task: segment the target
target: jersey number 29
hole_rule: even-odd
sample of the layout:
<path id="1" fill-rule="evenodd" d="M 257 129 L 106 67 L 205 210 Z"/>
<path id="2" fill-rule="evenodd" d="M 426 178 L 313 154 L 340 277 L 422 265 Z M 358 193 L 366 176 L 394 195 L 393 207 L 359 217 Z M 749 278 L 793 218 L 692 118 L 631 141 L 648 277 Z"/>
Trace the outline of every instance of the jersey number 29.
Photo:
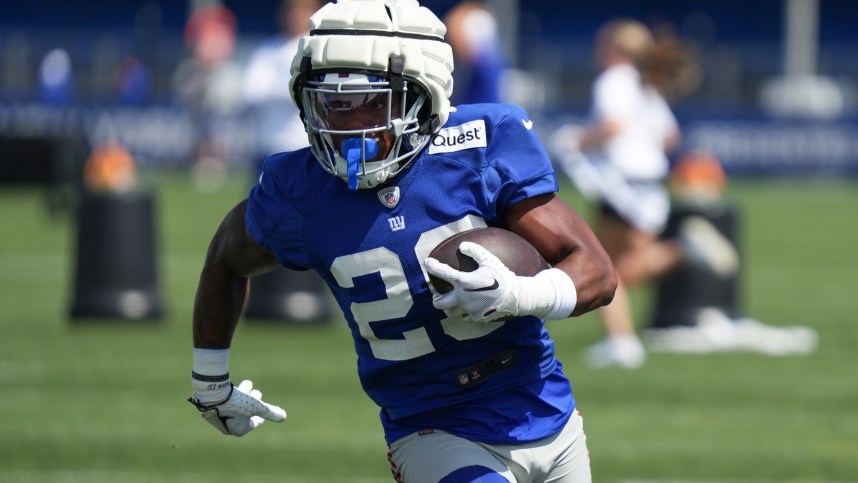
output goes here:
<path id="1" fill-rule="evenodd" d="M 436 351 L 425 328 L 421 327 L 403 332 L 401 338 L 378 338 L 370 324 L 405 317 L 414 303 L 399 256 L 385 247 L 380 247 L 371 250 L 339 257 L 334 260 L 331 271 L 340 286 L 347 289 L 354 287 L 354 278 L 379 272 L 384 285 L 387 297 L 380 300 L 352 303 L 350 309 L 361 335 L 369 344 L 374 356 L 378 359 L 396 361 L 412 359 Z M 428 275 L 422 262 L 437 244 L 456 233 L 478 227 L 485 227 L 487 223 L 481 218 L 470 215 L 455 222 L 424 232 L 420 237 L 415 247 L 415 254 L 420 262 L 424 277 L 428 281 Z M 481 337 L 501 327 L 504 323 L 477 324 L 466 321 L 460 317 L 448 315 L 441 323 L 444 333 L 458 340 L 466 340 Z"/>

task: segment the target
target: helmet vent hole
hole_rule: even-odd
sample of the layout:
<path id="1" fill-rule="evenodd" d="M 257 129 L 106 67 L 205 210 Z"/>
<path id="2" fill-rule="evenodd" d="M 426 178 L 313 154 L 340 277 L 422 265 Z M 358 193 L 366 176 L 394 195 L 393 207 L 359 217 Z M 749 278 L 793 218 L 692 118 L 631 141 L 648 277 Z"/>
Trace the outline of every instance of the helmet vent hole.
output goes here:
<path id="1" fill-rule="evenodd" d="M 389 6 L 385 5 L 385 10 L 388 16 L 392 21 L 393 17 L 391 10 Z"/>

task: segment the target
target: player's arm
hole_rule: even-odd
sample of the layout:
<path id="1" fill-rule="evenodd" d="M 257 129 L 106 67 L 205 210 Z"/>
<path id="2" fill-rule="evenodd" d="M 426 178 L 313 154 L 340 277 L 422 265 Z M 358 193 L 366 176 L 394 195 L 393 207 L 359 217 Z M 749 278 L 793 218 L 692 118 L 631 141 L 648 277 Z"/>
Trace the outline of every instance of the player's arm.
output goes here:
<path id="1" fill-rule="evenodd" d="M 209 246 L 199 283 L 194 306 L 193 321 L 193 339 L 195 348 L 221 349 L 229 347 L 236 326 L 243 309 L 248 290 L 248 278 L 274 269 L 279 265 L 273 254 L 258 245 L 248 234 L 245 222 L 246 199 L 234 207 L 226 216 L 216 232 Z"/>
<path id="2" fill-rule="evenodd" d="M 553 194 L 547 194 L 528 199 L 513 205 L 503 217 L 510 230 L 522 236 L 538 249 L 546 260 L 554 266 L 531 276 L 518 276 L 485 248 L 467 240 L 459 245 L 459 252 L 477 261 L 478 269 L 469 272 L 457 270 L 431 257 L 426 259 L 426 268 L 429 273 L 450 283 L 454 288 L 447 293 L 433 295 L 433 304 L 436 308 L 461 314 L 474 321 L 487 321 L 505 317 L 534 316 L 547 320 L 563 319 L 573 315 L 579 315 L 610 303 L 616 290 L 617 278 L 609 258 L 586 223 L 574 210 Z"/>
<path id="3" fill-rule="evenodd" d="M 512 206 L 505 215 L 505 220 L 510 230 L 522 236 L 538 249 L 550 264 L 566 273 L 574 282 L 577 293 L 577 302 L 572 315 L 580 315 L 610 303 L 617 287 L 617 277 L 610 259 L 590 227 L 578 213 L 561 199 L 552 193 L 529 198 Z"/>
<path id="4" fill-rule="evenodd" d="M 279 422 L 287 417 L 282 408 L 262 402 L 260 391 L 254 389 L 251 381 L 245 380 L 235 387 L 231 381 L 228 368 L 229 348 L 247 296 L 249 277 L 275 268 L 277 264 L 275 257 L 256 243 L 247 232 L 245 221 L 246 201 L 242 201 L 229 212 L 217 230 L 208 249 L 196 296 L 193 315 L 193 341 L 194 345 L 192 379 L 193 395 L 189 400 L 202 414 L 203 418 L 224 434 L 242 436 L 268 420 Z"/>

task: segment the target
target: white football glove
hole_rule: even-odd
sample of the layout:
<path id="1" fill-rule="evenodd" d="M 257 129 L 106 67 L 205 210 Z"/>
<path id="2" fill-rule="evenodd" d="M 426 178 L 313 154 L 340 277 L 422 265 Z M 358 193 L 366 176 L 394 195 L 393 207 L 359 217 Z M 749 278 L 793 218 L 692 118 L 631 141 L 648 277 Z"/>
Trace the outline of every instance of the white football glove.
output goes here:
<path id="1" fill-rule="evenodd" d="M 450 283 L 454 287 L 449 293 L 433 295 L 433 304 L 436 308 L 454 313 L 461 312 L 470 320 L 484 322 L 500 318 L 532 315 L 544 319 L 560 319 L 568 317 L 574 309 L 577 299 L 577 293 L 573 282 L 565 272 L 555 268 L 544 270 L 532 277 L 517 276 L 494 255 L 480 245 L 468 241 L 460 243 L 459 250 L 476 261 L 480 267 L 471 272 L 459 271 L 431 257 L 425 260 L 427 272 Z"/>
<path id="2" fill-rule="evenodd" d="M 281 422 L 286 419 L 286 412 L 280 407 L 266 403 L 261 400 L 261 392 L 253 388 L 251 380 L 244 380 L 237 386 L 233 385 L 227 398 L 221 402 L 212 404 L 200 402 L 199 396 L 187 399 L 201 412 L 202 417 L 225 435 L 243 436 L 267 421 Z"/>

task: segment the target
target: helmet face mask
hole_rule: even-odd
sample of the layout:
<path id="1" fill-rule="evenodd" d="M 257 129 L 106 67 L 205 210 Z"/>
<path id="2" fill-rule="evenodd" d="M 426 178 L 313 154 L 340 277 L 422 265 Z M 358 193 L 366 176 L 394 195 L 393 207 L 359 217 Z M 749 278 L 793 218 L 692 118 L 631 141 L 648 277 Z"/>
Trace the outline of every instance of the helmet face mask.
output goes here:
<path id="1" fill-rule="evenodd" d="M 347 181 L 349 189 L 362 189 L 375 187 L 399 173 L 427 143 L 430 135 L 418 133 L 425 122 L 427 95 L 414 81 L 403 80 L 402 90 L 395 89 L 383 73 L 350 72 L 338 70 L 326 73 L 312 72 L 302 90 L 302 108 L 313 153 L 326 171 Z"/>

